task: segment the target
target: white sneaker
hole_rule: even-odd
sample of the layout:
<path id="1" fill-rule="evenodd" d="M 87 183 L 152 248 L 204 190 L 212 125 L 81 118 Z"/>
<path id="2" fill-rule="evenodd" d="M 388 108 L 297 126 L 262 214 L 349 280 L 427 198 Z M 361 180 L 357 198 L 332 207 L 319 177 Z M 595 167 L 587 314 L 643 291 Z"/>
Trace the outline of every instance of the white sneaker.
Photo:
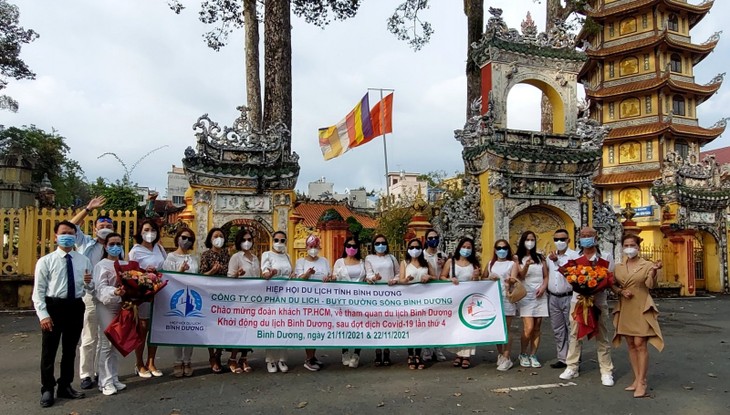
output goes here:
<path id="1" fill-rule="evenodd" d="M 498 371 L 507 371 L 511 368 L 512 368 L 514 364 L 510 358 L 502 357 L 502 362 L 497 368 Z"/>
<path id="2" fill-rule="evenodd" d="M 537 358 L 536 355 L 530 355 L 529 358 L 530 363 L 531 367 L 535 368 L 539 368 L 543 366 L 542 365 Z"/>
<path id="3" fill-rule="evenodd" d="M 566 368 L 563 373 L 562 372 L 559 376 L 560 379 L 567 380 L 573 379 L 579 377 L 579 372 L 570 368 Z"/>
<path id="4" fill-rule="evenodd" d="M 120 382 L 116 379 L 113 379 L 113 385 L 116 389 L 117 391 L 121 391 L 125 389 L 126 389 L 127 385 Z"/>
<path id="5" fill-rule="evenodd" d="M 520 366 L 525 367 L 531 367 L 531 364 L 529 356 L 525 354 L 520 354 L 519 356 L 519 360 Z"/>
<path id="6" fill-rule="evenodd" d="M 278 369 L 277 368 L 277 363 L 275 362 L 267 362 L 267 371 L 270 373 L 276 373 Z"/>
<path id="7" fill-rule="evenodd" d="M 442 362 L 447 360 L 446 356 L 443 353 L 441 349 L 435 349 L 435 353 L 437 361 Z"/>
<path id="8" fill-rule="evenodd" d="M 110 384 L 105 385 L 102 390 L 103 395 L 108 396 L 109 396 L 113 395 L 117 393 L 117 390 L 114 385 L 110 383 Z"/>
<path id="9" fill-rule="evenodd" d="M 614 380 L 612 375 L 610 374 L 605 374 L 601 376 L 601 382 L 603 386 L 611 387 L 614 386 Z"/>
<path id="10" fill-rule="evenodd" d="M 498 356 L 496 364 L 497 367 L 501 366 L 504 362 L 505 358 L 502 354 L 498 354 Z"/>
<path id="11" fill-rule="evenodd" d="M 348 366 L 351 368 L 357 368 L 359 365 L 360 356 L 357 354 L 353 354 L 349 362 Z"/>
<path id="12" fill-rule="evenodd" d="M 350 355 L 351 354 L 347 352 L 342 354 L 342 362 L 343 366 L 349 366 L 352 358 Z M 355 356 L 354 354 L 351 356 Z"/>
<path id="13" fill-rule="evenodd" d="M 277 364 L 278 368 L 278 370 L 284 373 L 288 372 L 289 369 L 288 366 L 285 361 L 280 360 Z"/>

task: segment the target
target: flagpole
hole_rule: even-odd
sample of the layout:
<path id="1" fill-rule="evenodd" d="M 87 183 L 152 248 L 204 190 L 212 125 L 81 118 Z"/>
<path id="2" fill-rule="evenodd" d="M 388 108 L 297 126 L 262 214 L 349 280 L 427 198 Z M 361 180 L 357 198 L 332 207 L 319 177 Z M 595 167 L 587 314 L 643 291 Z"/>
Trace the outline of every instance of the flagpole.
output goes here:
<path id="1" fill-rule="evenodd" d="M 385 133 L 385 106 L 384 104 L 380 106 L 380 125 L 383 131 L 383 138 L 384 160 L 385 168 L 386 190 L 386 202 L 385 206 L 388 206 L 390 201 L 389 185 L 388 180 L 388 166 L 387 147 L 386 143 L 387 133 Z M 380 102 L 383 102 L 384 96 L 384 91 L 394 92 L 394 89 L 384 88 L 368 88 L 368 91 L 379 91 L 380 95 Z"/>

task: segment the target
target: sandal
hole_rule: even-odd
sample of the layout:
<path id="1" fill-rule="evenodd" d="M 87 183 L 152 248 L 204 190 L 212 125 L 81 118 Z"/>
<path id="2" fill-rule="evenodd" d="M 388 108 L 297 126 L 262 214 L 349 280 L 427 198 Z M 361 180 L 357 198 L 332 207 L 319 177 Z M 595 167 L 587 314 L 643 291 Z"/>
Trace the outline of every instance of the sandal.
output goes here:
<path id="1" fill-rule="evenodd" d="M 408 356 L 407 362 L 408 366 L 409 369 L 414 370 L 416 369 L 416 362 L 414 357 L 412 356 Z"/>
<path id="2" fill-rule="evenodd" d="M 214 373 L 218 374 L 222 372 L 222 369 L 219 360 L 216 356 L 214 356 L 209 358 L 209 361 L 211 369 Z"/>
<path id="3" fill-rule="evenodd" d="M 462 358 L 457 356 L 453 362 L 453 367 L 460 367 L 462 364 Z"/>
<path id="4" fill-rule="evenodd" d="M 390 352 L 389 350 L 385 350 L 383 354 L 383 366 L 390 366 L 392 363 L 390 359 Z"/>
<path id="5" fill-rule="evenodd" d="M 241 358 L 238 360 L 238 364 L 242 370 L 244 372 L 248 373 L 253 371 L 253 368 L 248 364 L 247 359 L 248 358 Z"/>
<path id="6" fill-rule="evenodd" d="M 425 367 L 425 365 L 421 357 L 420 356 L 416 356 L 415 359 L 416 365 L 418 370 L 423 370 Z"/>
<path id="7" fill-rule="evenodd" d="M 236 360 L 234 359 L 229 359 L 228 362 L 228 366 L 229 370 L 233 373 L 238 374 L 242 373 L 243 371 L 239 366 Z"/>
<path id="8" fill-rule="evenodd" d="M 468 358 L 463 358 L 462 360 L 461 367 L 462 369 L 466 369 L 470 368 L 470 362 Z"/>
<path id="9" fill-rule="evenodd" d="M 384 362 L 383 363 L 382 353 L 380 350 L 376 350 L 375 357 L 374 365 L 377 367 L 378 367 L 382 366 Z"/>

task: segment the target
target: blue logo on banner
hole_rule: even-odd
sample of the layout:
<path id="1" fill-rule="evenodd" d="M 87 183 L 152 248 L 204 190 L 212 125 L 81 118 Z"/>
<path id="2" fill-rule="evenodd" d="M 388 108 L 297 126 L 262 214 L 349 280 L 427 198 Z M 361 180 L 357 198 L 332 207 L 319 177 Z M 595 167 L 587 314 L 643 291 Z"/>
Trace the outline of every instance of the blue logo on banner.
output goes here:
<path id="1" fill-rule="evenodd" d="M 168 316 L 189 317 L 204 317 L 201 312 L 203 304 L 202 298 L 198 292 L 187 287 L 186 289 L 182 289 L 174 293 L 170 301 L 170 310 L 164 315 Z"/>

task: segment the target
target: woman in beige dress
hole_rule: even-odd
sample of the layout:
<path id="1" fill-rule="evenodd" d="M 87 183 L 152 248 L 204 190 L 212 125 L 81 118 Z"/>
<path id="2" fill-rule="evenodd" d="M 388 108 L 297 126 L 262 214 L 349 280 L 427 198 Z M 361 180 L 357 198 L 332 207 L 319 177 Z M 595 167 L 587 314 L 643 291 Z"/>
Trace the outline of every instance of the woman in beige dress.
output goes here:
<path id="1" fill-rule="evenodd" d="M 657 318 L 658 310 L 650 294 L 649 289 L 655 287 L 657 271 L 663 267 L 661 261 L 653 263 L 638 256 L 641 238 L 633 234 L 625 234 L 622 239 L 624 260 L 615 267 L 615 279 L 613 290 L 619 296 L 619 301 L 613 312 L 616 331 L 613 341 L 614 347 L 620 346 L 622 336 L 626 338 L 630 361 L 634 375 L 634 381 L 625 390 L 634 392 L 633 397 L 638 398 L 647 397 L 647 374 L 649 357 L 647 343 L 653 344 L 660 352 L 663 348 L 664 344 Z"/>

